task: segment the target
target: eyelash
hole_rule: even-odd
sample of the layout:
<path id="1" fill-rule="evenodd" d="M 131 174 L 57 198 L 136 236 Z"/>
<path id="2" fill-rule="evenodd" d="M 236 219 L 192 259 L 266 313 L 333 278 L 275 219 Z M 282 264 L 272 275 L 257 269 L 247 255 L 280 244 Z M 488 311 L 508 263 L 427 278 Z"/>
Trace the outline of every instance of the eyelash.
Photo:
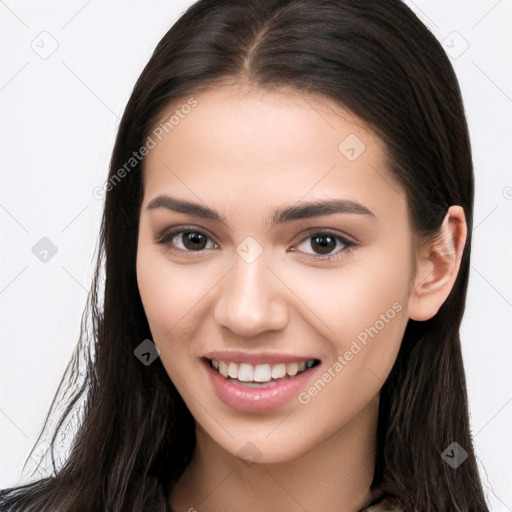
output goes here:
<path id="1" fill-rule="evenodd" d="M 345 256 L 360 244 L 331 231 L 319 229 L 319 230 L 310 231 L 308 235 L 302 239 L 299 245 L 305 242 L 308 238 L 310 239 L 314 236 L 327 236 L 341 243 L 344 247 L 341 251 L 334 254 L 327 254 L 326 255 L 305 253 L 314 259 L 314 260 L 333 261 Z M 188 233 L 193 233 L 202 235 L 214 242 L 215 245 L 220 246 L 212 237 L 202 230 L 191 227 L 182 227 L 163 232 L 156 237 L 157 243 L 164 245 L 170 245 L 170 242 L 178 235 Z M 188 253 L 200 253 L 208 249 L 202 249 L 197 251 L 178 249 L 177 250 Z"/>

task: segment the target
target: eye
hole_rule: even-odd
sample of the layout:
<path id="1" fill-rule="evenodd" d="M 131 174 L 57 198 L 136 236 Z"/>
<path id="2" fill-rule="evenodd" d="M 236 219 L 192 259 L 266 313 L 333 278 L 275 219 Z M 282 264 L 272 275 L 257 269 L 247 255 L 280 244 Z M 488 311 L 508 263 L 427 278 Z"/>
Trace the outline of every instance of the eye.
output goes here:
<path id="1" fill-rule="evenodd" d="M 335 259 L 340 257 L 347 253 L 358 244 L 340 235 L 331 232 L 323 231 L 319 231 L 309 234 L 297 247 L 301 248 L 300 251 L 312 255 L 317 259 Z M 295 251 L 295 248 L 291 249 Z"/>
<path id="2" fill-rule="evenodd" d="M 178 229 L 165 232 L 157 237 L 157 242 L 161 244 L 167 244 L 185 252 L 196 252 L 208 249 L 216 248 L 219 246 L 205 233 L 195 229 L 186 229 L 180 228 L 178 231 Z"/>
<path id="3" fill-rule="evenodd" d="M 315 231 L 306 237 L 296 248 L 292 246 L 291 251 L 297 251 L 307 254 L 312 255 L 314 259 L 323 260 L 333 260 L 345 255 L 358 244 L 341 235 L 328 231 Z M 215 249 L 220 246 L 206 233 L 198 229 L 182 227 L 165 231 L 157 236 L 157 243 L 171 246 L 171 248 L 188 253 L 199 252 L 209 249 Z"/>

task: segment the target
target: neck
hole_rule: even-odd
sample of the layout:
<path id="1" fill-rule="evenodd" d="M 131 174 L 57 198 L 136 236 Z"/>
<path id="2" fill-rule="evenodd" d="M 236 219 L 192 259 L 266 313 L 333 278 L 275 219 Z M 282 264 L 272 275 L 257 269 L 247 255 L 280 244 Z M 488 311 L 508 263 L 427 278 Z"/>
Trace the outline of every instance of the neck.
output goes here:
<path id="1" fill-rule="evenodd" d="M 372 402 L 340 430 L 307 453 L 293 460 L 281 463 L 251 464 L 228 453 L 200 428 L 196 427 L 196 446 L 192 460 L 182 476 L 172 490 L 171 500 L 172 512 L 189 512 L 207 510 L 211 512 L 238 512 L 243 509 L 255 512 L 266 512 L 276 510 L 286 510 L 290 512 L 302 512 L 306 510 L 324 510 L 344 512 L 354 512 L 364 507 L 371 499 L 370 487 L 374 473 L 378 411 L 378 396 Z"/>

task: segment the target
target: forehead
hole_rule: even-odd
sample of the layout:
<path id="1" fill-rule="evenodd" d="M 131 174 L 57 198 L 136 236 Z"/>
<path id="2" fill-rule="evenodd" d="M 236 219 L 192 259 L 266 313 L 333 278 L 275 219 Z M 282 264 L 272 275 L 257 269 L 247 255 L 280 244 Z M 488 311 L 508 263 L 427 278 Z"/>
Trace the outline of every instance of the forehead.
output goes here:
<path id="1" fill-rule="evenodd" d="M 288 88 L 281 88 L 271 91 L 236 85 L 228 85 L 209 89 L 193 97 L 195 105 L 192 109 L 188 105 L 192 97 L 179 100 L 166 110 L 159 123 L 160 128 L 159 147 L 149 155 L 148 160 L 159 157 L 168 149 L 179 149 L 180 143 L 187 142 L 187 148 L 198 147 L 211 153 L 216 152 L 219 158 L 231 161 L 237 157 L 246 157 L 246 152 L 252 150 L 259 161 L 274 160 L 277 155 L 291 161 L 301 154 L 312 155 L 325 152 L 327 147 L 337 155 L 341 135 L 357 135 L 360 140 L 375 146 L 380 145 L 379 139 L 372 134 L 364 122 L 329 99 Z"/>
<path id="2" fill-rule="evenodd" d="M 258 197 L 259 202 L 287 200 L 343 195 L 346 199 L 357 198 L 361 202 L 383 201 L 382 206 L 404 198 L 388 172 L 385 148 L 381 140 L 358 118 L 329 99 L 289 89 L 269 91 L 243 88 L 235 85 L 213 88 L 192 96 L 194 103 L 187 98 L 173 104 L 162 117 L 163 122 L 172 117 L 174 122 L 168 126 L 145 159 L 145 192 L 147 196 L 178 189 L 190 197 L 191 192 L 200 197 L 215 198 L 226 204 L 238 203 L 246 206 Z M 193 108 L 180 108 L 188 104 L 194 104 Z"/>

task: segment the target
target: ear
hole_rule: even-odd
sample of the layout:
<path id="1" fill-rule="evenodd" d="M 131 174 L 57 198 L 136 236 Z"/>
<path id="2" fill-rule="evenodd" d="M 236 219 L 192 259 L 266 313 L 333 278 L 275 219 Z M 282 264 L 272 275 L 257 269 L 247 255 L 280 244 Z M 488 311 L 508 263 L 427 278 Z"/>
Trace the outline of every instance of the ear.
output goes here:
<path id="1" fill-rule="evenodd" d="M 448 210 L 440 229 L 439 235 L 435 239 L 418 248 L 416 256 L 416 273 L 409 296 L 408 305 L 409 317 L 414 320 L 423 321 L 430 319 L 436 314 L 448 296 L 456 280 L 467 236 L 467 228 L 464 211 L 461 206 L 451 206 Z"/>

